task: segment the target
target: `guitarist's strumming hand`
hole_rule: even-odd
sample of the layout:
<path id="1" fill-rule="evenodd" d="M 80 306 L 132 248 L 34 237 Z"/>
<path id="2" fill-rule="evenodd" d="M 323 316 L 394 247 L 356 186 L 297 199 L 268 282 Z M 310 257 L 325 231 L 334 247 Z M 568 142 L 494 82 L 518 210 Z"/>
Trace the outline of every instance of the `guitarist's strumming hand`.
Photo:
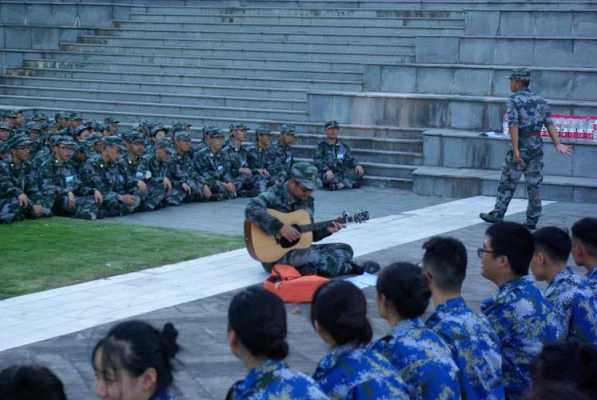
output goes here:
<path id="1" fill-rule="evenodd" d="M 301 234 L 298 230 L 289 225 L 282 225 L 284 226 L 280 229 L 279 234 L 287 240 L 291 242 L 298 240 L 300 238 Z"/>
<path id="2" fill-rule="evenodd" d="M 341 229 L 345 228 L 346 226 L 346 224 L 341 223 L 334 221 L 332 221 L 327 227 L 327 231 L 332 234 L 337 232 Z"/>

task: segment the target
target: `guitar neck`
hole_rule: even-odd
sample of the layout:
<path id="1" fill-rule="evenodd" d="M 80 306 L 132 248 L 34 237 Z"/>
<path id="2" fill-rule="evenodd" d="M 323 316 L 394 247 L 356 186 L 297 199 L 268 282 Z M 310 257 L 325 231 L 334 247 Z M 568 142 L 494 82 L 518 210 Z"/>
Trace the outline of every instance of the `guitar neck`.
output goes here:
<path id="1" fill-rule="evenodd" d="M 298 227 L 300 232 L 302 233 L 314 231 L 327 227 L 329 224 L 335 221 L 340 221 L 340 219 L 334 219 L 332 220 L 324 221 L 310 224 L 300 225 Z"/>

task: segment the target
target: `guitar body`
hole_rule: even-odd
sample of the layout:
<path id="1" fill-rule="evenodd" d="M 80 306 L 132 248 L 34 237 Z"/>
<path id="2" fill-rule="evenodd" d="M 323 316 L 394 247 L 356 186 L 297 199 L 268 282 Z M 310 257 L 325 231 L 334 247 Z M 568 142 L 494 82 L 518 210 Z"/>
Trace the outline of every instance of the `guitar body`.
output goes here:
<path id="1" fill-rule="evenodd" d="M 264 232 L 256 225 L 246 219 L 244 226 L 245 241 L 248 252 L 255 259 L 267 263 L 275 262 L 292 250 L 308 248 L 313 243 L 313 236 L 312 232 L 304 232 L 298 241 L 289 243 L 283 238 L 278 238 L 268 235 Z M 269 214 L 279 220 L 285 225 L 293 225 L 298 226 L 303 225 L 307 225 L 312 223 L 309 213 L 305 210 L 298 210 L 288 213 L 281 212 L 271 209 L 266 209 Z"/>

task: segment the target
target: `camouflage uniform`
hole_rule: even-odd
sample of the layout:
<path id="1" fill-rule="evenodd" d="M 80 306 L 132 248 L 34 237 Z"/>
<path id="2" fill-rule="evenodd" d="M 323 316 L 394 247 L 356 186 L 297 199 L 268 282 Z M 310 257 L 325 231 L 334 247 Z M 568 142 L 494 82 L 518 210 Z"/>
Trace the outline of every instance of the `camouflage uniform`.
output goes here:
<path id="1" fill-rule="evenodd" d="M 594 297 L 597 297 L 597 265 L 595 265 L 591 271 L 591 272 L 586 275 L 587 283 L 589 288 L 592 292 Z"/>
<path id="2" fill-rule="evenodd" d="M 253 173 L 255 189 L 258 193 L 263 193 L 270 187 L 276 183 L 275 175 L 276 165 L 278 158 L 276 150 L 271 144 L 264 149 L 257 144 L 249 150 L 249 166 Z M 268 135 L 272 133 L 266 129 L 260 128 L 256 130 L 256 135 Z M 264 169 L 271 175 L 267 176 L 261 176 L 257 170 Z"/>
<path id="3" fill-rule="evenodd" d="M 276 155 L 276 159 L 275 166 L 273 172 L 277 182 L 281 183 L 287 180 L 289 176 L 291 167 L 294 163 L 294 156 L 291 151 L 291 147 L 283 146 L 281 142 L 278 142 L 274 147 Z M 281 129 L 280 135 L 292 135 L 294 138 L 295 132 L 295 127 L 292 125 L 284 124 Z"/>
<path id="4" fill-rule="evenodd" d="M 318 168 L 320 176 L 325 188 L 333 190 L 341 188 L 356 188 L 360 186 L 363 178 L 355 173 L 355 167 L 358 165 L 352 154 L 350 147 L 339 140 L 333 145 L 324 140 L 318 144 L 314 157 L 314 163 Z M 326 182 L 323 175 L 330 169 L 335 175 L 333 182 Z"/>
<path id="5" fill-rule="evenodd" d="M 162 389 L 161 391 L 154 394 L 152 396 L 149 400 L 176 400 L 176 397 L 174 393 L 167 389 Z"/>
<path id="6" fill-rule="evenodd" d="M 522 88 L 510 96 L 507 103 L 507 119 L 509 127 L 518 127 L 519 131 L 518 147 L 524 164 L 520 165 L 513 160 L 513 150 L 509 151 L 506 156 L 497 190 L 496 202 L 494 211 L 498 219 L 502 219 L 514 194 L 517 185 L 521 176 L 525 175 L 528 196 L 527 223 L 535 226 L 540 217 L 542 209 L 539 186 L 543 180 L 543 145 L 540 133 L 543 127 L 553 126 L 550 109 L 544 99 L 527 88 Z M 521 78 L 514 72 L 510 78 L 515 79 Z M 527 70 L 522 77 L 530 76 Z"/>
<path id="7" fill-rule="evenodd" d="M 300 372 L 289 369 L 285 362 L 281 360 L 268 359 L 263 364 L 258 367 L 251 369 L 245 379 L 237 382 L 231 387 L 226 398 L 228 400 L 272 400 L 281 399 L 324 400 L 328 398 L 319 388 L 315 382 L 309 377 Z"/>
<path id="8" fill-rule="evenodd" d="M 544 293 L 546 299 L 550 302 L 554 309 L 557 320 L 562 322 L 563 334 L 561 340 L 575 340 L 587 343 L 597 344 L 597 299 L 588 287 L 588 283 L 586 279 L 574 273 L 572 269 L 567 267 L 556 275 L 551 283 L 550 282 Z"/>
<path id="9" fill-rule="evenodd" d="M 78 172 L 73 164 L 69 161 L 61 162 L 53 156 L 41 164 L 37 177 L 39 188 L 39 201 L 43 207 L 59 215 L 73 216 L 77 218 L 90 219 L 96 219 L 97 215 L 97 206 L 93 196 L 82 196 L 82 184 Z M 75 195 L 76 202 L 74 209 L 68 208 L 68 193 Z M 60 138 L 55 141 L 56 145 L 65 144 L 76 144 L 69 138 Z"/>
<path id="10" fill-rule="evenodd" d="M 368 346 L 358 347 L 348 344 L 335 348 L 320 361 L 313 377 L 322 389 L 331 399 L 394 400 L 409 400 L 408 388 L 399 376 L 396 370 L 385 357 L 373 350 Z"/>
<path id="11" fill-rule="evenodd" d="M 178 150 L 173 158 L 174 168 L 174 174 L 171 182 L 181 187 L 184 182 L 191 188 L 191 195 L 187 195 L 184 201 L 196 201 L 205 200 L 202 190 L 204 185 L 206 184 L 205 179 L 199 172 L 196 167 L 195 161 L 192 150 L 190 150 L 182 154 Z M 185 131 L 177 131 L 175 135 L 176 140 L 187 140 L 191 143 L 191 138 L 189 133 Z"/>
<path id="12" fill-rule="evenodd" d="M 135 175 L 136 181 L 145 181 L 147 188 L 147 193 L 141 194 L 142 205 L 142 209 L 151 211 L 166 206 L 173 206 L 180 205 L 186 197 L 186 192 L 181 188 L 182 182 L 173 182 L 176 172 L 176 166 L 172 161 L 158 160 L 157 155 L 155 153 L 143 156 L 140 162 Z M 170 139 L 161 139 L 156 144 L 156 150 L 163 149 L 173 156 L 175 151 L 171 148 L 172 143 Z M 166 178 L 172 183 L 172 188 L 169 192 L 164 188 L 163 183 Z"/>
<path id="13" fill-rule="evenodd" d="M 223 149 L 214 154 L 209 146 L 197 153 L 195 161 L 196 168 L 204 178 L 213 195 L 212 199 L 221 200 L 235 198 L 236 194 L 231 193 L 224 187 L 224 183 L 233 182 L 231 174 L 231 163 Z M 224 136 L 216 130 L 211 130 L 211 137 L 219 137 Z"/>
<path id="14" fill-rule="evenodd" d="M 484 399 L 491 400 L 504 399 L 505 395 L 502 380 L 502 361 L 499 340 L 486 318 L 475 313 L 467 307 L 462 297 L 457 297 L 437 306 L 433 313 L 426 321 L 426 326 L 439 335 L 449 345 L 454 360 L 459 369 L 459 376 L 462 398 L 467 400 Z"/>
<path id="15" fill-rule="evenodd" d="M 125 164 L 121 159 L 111 162 L 106 162 L 101 156 L 97 155 L 88 159 L 81 170 L 81 179 L 83 183 L 83 195 L 93 195 L 95 190 L 99 191 L 103 197 L 103 202 L 98 205 L 98 218 L 123 215 L 135 212 L 140 204 L 140 199 L 136 195 L 136 202 L 130 206 L 118 200 L 120 195 L 131 194 L 135 195 L 136 183 L 129 178 Z M 120 147 L 121 151 L 125 151 L 114 137 L 107 137 L 106 140 L 107 145 L 116 145 Z"/>
<path id="16" fill-rule="evenodd" d="M 458 368 L 452 358 L 450 350 L 444 341 L 430 329 L 426 328 L 423 321 L 419 318 L 400 320 L 390 334 L 380 339 L 373 344 L 373 348 L 386 356 L 398 371 L 400 376 L 409 387 L 411 398 L 416 399 L 434 400 L 461 399 L 461 393 L 458 378 Z"/>
<path id="17" fill-rule="evenodd" d="M 288 264 L 293 266 L 303 273 L 313 272 L 325 276 L 335 276 L 350 273 L 353 269 L 352 263 L 353 251 L 350 245 L 341 243 L 314 245 L 308 248 L 292 250 L 279 260 L 271 264 L 263 263 L 264 269 L 269 273 L 274 264 L 279 263 Z M 314 214 L 314 199 L 310 197 L 304 201 L 296 198 L 290 193 L 287 182 L 276 186 L 254 198 L 249 203 L 245 211 L 246 218 L 257 225 L 268 235 L 277 235 L 284 224 L 267 213 L 268 208 L 287 213 L 298 210 L 306 210 L 311 216 L 312 221 Z M 325 228 L 313 231 L 313 240 L 316 242 L 331 235 Z M 298 163 L 294 166 L 305 164 L 314 169 L 312 165 L 305 163 Z M 312 171 L 314 175 L 317 171 Z"/>
<path id="18" fill-rule="evenodd" d="M 520 277 L 504 284 L 497 290 L 493 297 L 482 302 L 481 311 L 488 319 L 499 339 L 502 352 L 502 364 L 503 380 L 507 399 L 521 399 L 530 386 L 530 363 L 542 349 L 543 345 L 556 341 L 560 330 L 558 323 L 551 307 L 544 298 L 539 290 L 535 288 L 529 279 L 525 277 Z"/>

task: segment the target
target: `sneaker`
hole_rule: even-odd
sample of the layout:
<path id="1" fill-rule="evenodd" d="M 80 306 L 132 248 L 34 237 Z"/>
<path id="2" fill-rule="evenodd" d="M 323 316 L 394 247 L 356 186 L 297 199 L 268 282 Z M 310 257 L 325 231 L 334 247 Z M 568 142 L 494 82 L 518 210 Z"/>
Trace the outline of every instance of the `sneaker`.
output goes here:
<path id="1" fill-rule="evenodd" d="M 364 273 L 374 274 L 378 272 L 380 269 L 380 264 L 374 261 L 366 261 L 362 263 L 360 263 L 352 262 L 353 270 L 351 271 L 355 274 L 360 275 Z"/>
<path id="2" fill-rule="evenodd" d="M 503 219 L 499 217 L 498 216 L 496 211 L 492 211 L 488 213 L 481 213 L 479 216 L 482 220 L 489 223 L 493 223 L 502 222 Z"/>

